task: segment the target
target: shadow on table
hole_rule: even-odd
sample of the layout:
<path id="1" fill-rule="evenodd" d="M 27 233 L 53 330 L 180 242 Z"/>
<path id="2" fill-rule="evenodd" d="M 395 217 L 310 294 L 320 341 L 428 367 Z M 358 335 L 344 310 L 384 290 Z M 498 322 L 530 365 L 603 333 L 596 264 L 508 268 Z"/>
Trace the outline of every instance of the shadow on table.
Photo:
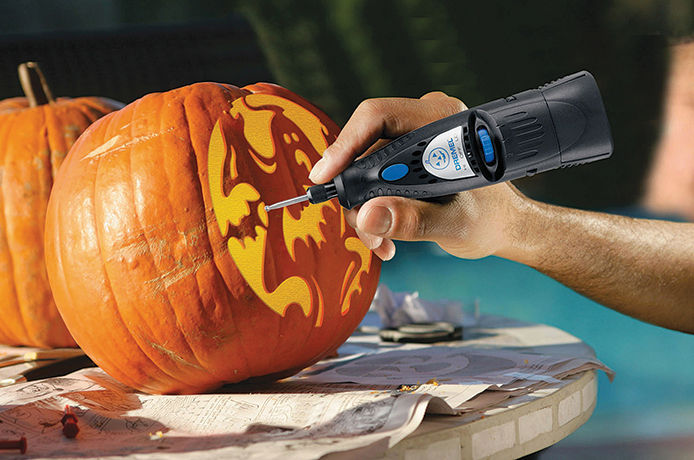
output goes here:
<path id="1" fill-rule="evenodd" d="M 111 456 L 153 453 L 188 453 L 235 447 L 243 450 L 257 444 L 260 453 L 271 444 L 276 449 L 284 442 L 293 442 L 281 448 L 289 451 L 301 447 L 301 441 L 320 439 L 322 445 L 334 445 L 345 439 L 353 439 L 361 435 L 372 433 L 382 428 L 388 420 L 393 406 L 387 399 L 363 404 L 344 410 L 327 422 L 300 427 L 275 424 L 252 423 L 239 432 L 219 434 L 193 433 L 186 435 L 166 436 L 173 429 L 155 420 L 146 417 L 109 415 L 92 410 L 83 410 L 78 413 L 80 432 L 75 440 L 63 438 L 61 425 L 62 411 L 46 407 L 44 402 L 38 402 L 12 408 L 1 415 L 5 423 L 0 423 L 0 438 L 26 436 L 28 444 L 27 454 L 21 458 L 42 457 L 40 458 Z M 388 446 L 387 438 L 366 447 L 371 455 L 385 452 Z M 286 407 L 288 411 L 303 411 L 303 407 Z M 34 433 L 26 429 L 28 422 L 33 425 Z"/>

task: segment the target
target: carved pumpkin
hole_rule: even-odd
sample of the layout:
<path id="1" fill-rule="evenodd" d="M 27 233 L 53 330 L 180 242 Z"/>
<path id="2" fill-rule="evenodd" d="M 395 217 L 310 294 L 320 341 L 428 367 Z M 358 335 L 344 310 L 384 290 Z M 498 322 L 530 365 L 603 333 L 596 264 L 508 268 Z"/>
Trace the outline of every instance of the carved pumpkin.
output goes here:
<path id="1" fill-rule="evenodd" d="M 46 238 L 49 275 L 62 316 L 79 345 L 104 370 L 125 384 L 152 393 L 192 393 L 255 377 L 289 375 L 334 351 L 355 329 L 368 308 L 377 284 L 381 262 L 359 241 L 336 201 L 315 205 L 302 204 L 266 214 L 263 205 L 303 193 L 310 184 L 308 171 L 338 134 L 338 127 L 318 109 L 284 88 L 262 83 L 241 88 L 213 83 L 199 83 L 164 93 L 150 94 L 95 123 L 73 146 L 53 190 L 48 212 Z"/>
<path id="2" fill-rule="evenodd" d="M 44 260 L 44 221 L 49 195 L 54 178 L 69 149 L 78 137 L 92 122 L 122 105 L 106 99 L 91 97 L 53 99 L 43 77 L 35 62 L 20 65 L 20 80 L 27 97 L 18 97 L 0 101 L 0 343 L 12 345 L 24 345 L 44 347 L 76 346 L 58 313 L 50 291 Z"/>

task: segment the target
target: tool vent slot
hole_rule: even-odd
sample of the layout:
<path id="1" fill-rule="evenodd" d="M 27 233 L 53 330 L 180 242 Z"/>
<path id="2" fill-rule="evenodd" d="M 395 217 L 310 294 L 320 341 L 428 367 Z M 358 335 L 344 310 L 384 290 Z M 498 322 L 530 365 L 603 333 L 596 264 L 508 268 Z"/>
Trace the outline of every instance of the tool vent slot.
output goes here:
<path id="1" fill-rule="evenodd" d="M 538 153 L 540 147 L 544 142 L 546 132 L 542 124 L 536 117 L 527 115 L 527 112 L 517 112 L 504 117 L 504 120 L 511 133 L 517 148 L 516 159 L 522 159 L 532 157 Z"/>

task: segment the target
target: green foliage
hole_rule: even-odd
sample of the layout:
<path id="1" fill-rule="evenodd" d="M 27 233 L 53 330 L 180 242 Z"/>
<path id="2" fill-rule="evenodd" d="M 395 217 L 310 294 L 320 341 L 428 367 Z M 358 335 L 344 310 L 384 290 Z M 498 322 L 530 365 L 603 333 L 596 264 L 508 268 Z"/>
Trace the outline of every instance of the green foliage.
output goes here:
<path id="1" fill-rule="evenodd" d="M 652 149 L 659 133 L 660 104 L 666 66 L 668 30 L 686 29 L 687 20 L 672 21 L 677 2 L 634 2 L 591 0 L 581 2 L 556 0 L 466 2 L 462 1 L 390 0 L 375 1 L 357 0 L 299 2 L 269 0 L 243 4 L 242 9 L 252 24 L 278 82 L 315 102 L 340 123 L 344 123 L 358 103 L 365 98 L 391 96 L 418 97 L 431 90 L 443 90 L 472 106 L 532 87 L 581 69 L 592 71 L 600 85 L 612 125 L 616 148 L 613 159 L 588 166 L 555 172 L 519 182 L 523 190 L 538 198 L 562 204 L 596 208 L 631 204 L 638 199 Z"/>

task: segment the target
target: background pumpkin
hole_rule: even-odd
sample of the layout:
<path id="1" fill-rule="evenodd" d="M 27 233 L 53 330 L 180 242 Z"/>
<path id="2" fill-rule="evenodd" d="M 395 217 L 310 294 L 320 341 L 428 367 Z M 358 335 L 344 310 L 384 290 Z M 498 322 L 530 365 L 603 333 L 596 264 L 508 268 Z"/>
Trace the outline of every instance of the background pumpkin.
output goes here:
<path id="1" fill-rule="evenodd" d="M 146 392 L 183 393 L 202 391 L 253 377 L 289 375 L 334 351 L 354 330 L 367 310 L 377 285 L 381 262 L 365 248 L 345 221 L 342 209 L 337 203 L 295 206 L 267 215 L 263 205 L 295 196 L 309 186 L 308 173 L 339 129 L 326 115 L 298 96 L 276 85 L 258 84 L 243 88 L 213 83 L 199 83 L 164 93 L 150 94 L 93 124 L 72 148 L 52 192 L 47 218 L 46 240 L 48 272 L 60 312 L 78 344 L 103 369 L 118 380 Z"/>
<path id="2" fill-rule="evenodd" d="M 48 347 L 76 346 L 59 315 L 51 294 L 44 261 L 44 221 L 49 195 L 54 178 L 69 149 L 78 137 L 93 121 L 123 105 L 110 100 L 96 97 L 62 98 L 54 100 L 42 74 L 35 62 L 19 65 L 20 79 L 26 96 L 0 101 L 0 344 Z"/>

